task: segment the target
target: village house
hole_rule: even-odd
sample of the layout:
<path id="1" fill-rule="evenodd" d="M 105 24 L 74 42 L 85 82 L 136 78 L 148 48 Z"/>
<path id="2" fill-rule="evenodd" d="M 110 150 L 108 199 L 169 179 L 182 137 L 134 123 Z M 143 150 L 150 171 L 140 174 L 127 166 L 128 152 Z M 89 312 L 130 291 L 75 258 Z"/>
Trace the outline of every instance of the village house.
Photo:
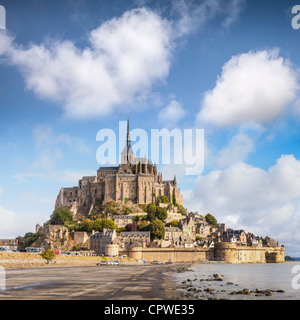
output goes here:
<path id="1" fill-rule="evenodd" d="M 114 229 L 106 229 L 104 228 L 102 232 L 98 232 L 94 234 L 90 237 L 90 249 L 93 251 L 95 251 L 95 253 L 101 255 L 101 254 L 105 254 L 105 246 L 112 243 L 112 242 L 116 237 L 116 230 Z"/>
<path id="2" fill-rule="evenodd" d="M 243 230 L 237 230 L 229 229 L 225 231 L 222 236 L 222 241 L 226 241 L 230 242 L 235 243 L 238 245 L 245 246 L 247 246 L 247 235 L 245 231 Z"/>
<path id="3" fill-rule="evenodd" d="M 179 246 L 180 244 L 180 238 L 182 234 L 182 230 L 180 228 L 176 227 L 165 227 L 165 235 L 164 240 L 169 241 L 171 241 L 175 246 Z"/>
<path id="4" fill-rule="evenodd" d="M 195 231 L 196 233 L 196 237 L 202 237 L 200 238 L 207 237 L 211 232 L 211 226 L 206 222 L 198 222 L 197 224 L 196 222 L 196 227 Z"/>
<path id="5" fill-rule="evenodd" d="M 248 233 L 247 236 L 247 246 L 256 247 L 262 247 L 262 240 L 258 237 L 251 233 Z"/>
<path id="6" fill-rule="evenodd" d="M 123 231 L 122 233 L 121 231 L 118 237 L 120 241 L 124 244 L 124 247 L 128 247 L 129 246 L 134 242 L 139 242 L 143 244 L 143 246 L 146 246 L 147 243 L 150 243 L 150 231 L 145 231 L 127 232 Z"/>
<path id="7" fill-rule="evenodd" d="M 182 234 L 188 236 L 193 240 L 195 240 L 196 236 L 196 225 L 193 219 L 191 218 L 186 218 L 179 223 L 179 227 L 181 228 L 182 232 Z"/>
<path id="8" fill-rule="evenodd" d="M 18 249 L 18 240 L 16 239 L 0 239 L 0 247 L 4 247 L 10 250 L 14 250 Z"/>
<path id="9" fill-rule="evenodd" d="M 133 216 L 127 215 L 117 215 L 113 217 L 113 219 L 115 223 L 118 228 L 122 228 L 126 227 L 127 224 L 129 224 L 133 223 Z"/>
<path id="10" fill-rule="evenodd" d="M 196 241 L 191 238 L 190 236 L 182 234 L 180 237 L 180 242 L 181 246 L 185 247 L 186 248 L 192 248 L 197 246 L 197 245 Z"/>

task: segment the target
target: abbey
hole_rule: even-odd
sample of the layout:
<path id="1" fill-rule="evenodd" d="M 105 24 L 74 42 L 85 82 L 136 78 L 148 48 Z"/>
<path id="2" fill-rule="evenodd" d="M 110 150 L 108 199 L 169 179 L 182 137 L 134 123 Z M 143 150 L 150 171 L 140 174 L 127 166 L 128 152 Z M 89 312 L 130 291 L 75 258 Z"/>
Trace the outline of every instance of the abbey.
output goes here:
<path id="1" fill-rule="evenodd" d="M 131 144 L 129 126 L 128 120 L 126 144 L 121 154 L 121 165 L 114 167 L 100 167 L 97 172 L 97 176 L 88 177 L 84 177 L 79 181 L 78 186 L 70 188 L 62 188 L 57 197 L 55 208 L 63 206 L 69 207 L 74 214 L 85 215 L 90 212 L 95 201 L 100 198 L 103 199 L 103 204 L 112 201 L 118 203 L 125 203 L 129 201 L 135 204 L 146 204 L 153 203 L 157 197 L 166 196 L 171 204 L 175 202 L 179 205 L 183 205 L 183 198 L 177 185 L 176 175 L 173 180 L 163 181 L 162 174 L 157 172 L 157 166 L 145 158 L 139 158 L 135 156 Z"/>

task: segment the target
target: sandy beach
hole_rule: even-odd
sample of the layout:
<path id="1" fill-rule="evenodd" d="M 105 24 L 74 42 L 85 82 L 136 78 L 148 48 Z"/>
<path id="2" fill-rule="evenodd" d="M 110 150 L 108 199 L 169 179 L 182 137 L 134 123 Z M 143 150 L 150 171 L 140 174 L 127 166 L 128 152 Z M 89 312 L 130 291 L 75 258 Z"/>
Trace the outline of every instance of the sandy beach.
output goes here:
<path id="1" fill-rule="evenodd" d="M 153 265 L 149 263 L 143 264 L 125 259 L 117 266 L 97 266 L 96 264 L 100 261 L 101 257 L 57 256 L 56 262 L 51 262 L 50 267 L 39 255 L 31 254 L 9 254 L 5 253 L 0 255 L 0 265 L 5 268 L 6 278 L 6 287 L 4 291 L 0 291 L 0 300 L 115 300 L 170 300 L 177 299 L 177 294 L 174 282 L 171 275 L 183 266 L 182 264 L 160 265 Z"/>

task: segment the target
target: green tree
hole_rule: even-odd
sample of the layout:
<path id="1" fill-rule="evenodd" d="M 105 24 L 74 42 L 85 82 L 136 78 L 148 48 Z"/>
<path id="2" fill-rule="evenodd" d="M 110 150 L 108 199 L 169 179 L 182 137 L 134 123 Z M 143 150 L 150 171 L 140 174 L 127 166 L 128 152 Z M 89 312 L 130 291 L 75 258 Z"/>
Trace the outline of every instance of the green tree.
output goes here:
<path id="1" fill-rule="evenodd" d="M 153 203 L 151 203 L 147 205 L 147 220 L 151 222 L 154 221 L 154 220 L 156 216 L 156 205 Z"/>
<path id="2" fill-rule="evenodd" d="M 94 228 L 94 221 L 93 221 L 89 219 L 85 219 L 82 223 L 81 230 L 84 231 L 91 232 Z"/>
<path id="3" fill-rule="evenodd" d="M 68 208 L 64 207 L 60 207 L 56 209 L 55 209 L 51 217 L 51 224 L 62 224 L 60 225 L 68 224 L 72 224 L 73 222 L 73 214 Z"/>
<path id="4" fill-rule="evenodd" d="M 137 223 L 140 219 L 140 216 L 136 215 L 134 216 L 133 217 L 133 222 Z"/>
<path id="5" fill-rule="evenodd" d="M 179 205 L 178 208 L 178 212 L 183 215 L 187 215 L 187 212 L 185 208 L 181 205 Z"/>
<path id="6" fill-rule="evenodd" d="M 159 196 L 157 200 L 158 200 L 159 204 L 160 203 L 168 204 L 169 203 L 169 199 L 164 195 L 163 196 Z"/>
<path id="7" fill-rule="evenodd" d="M 172 202 L 174 206 L 178 206 L 178 203 L 177 203 L 175 195 L 172 195 Z"/>
<path id="8" fill-rule="evenodd" d="M 215 227 L 217 223 L 217 219 L 212 215 L 208 213 L 205 217 L 206 222 L 210 224 L 214 227 Z"/>
<path id="9" fill-rule="evenodd" d="M 157 207 L 156 209 L 156 213 L 155 216 L 159 219 L 163 221 L 167 219 L 168 216 L 167 211 L 166 209 L 161 207 Z"/>
<path id="10" fill-rule="evenodd" d="M 152 240 L 156 238 L 159 239 L 163 239 L 165 235 L 165 228 L 163 222 L 159 219 L 157 219 L 150 223 L 149 227 L 150 235 Z"/>
<path id="11" fill-rule="evenodd" d="M 111 229 L 117 229 L 117 227 L 113 220 L 104 218 L 100 218 L 94 221 L 94 230 L 98 231 L 102 231 L 104 229 L 102 228 Z"/>
<path id="12" fill-rule="evenodd" d="M 132 213 L 132 211 L 130 207 L 126 206 L 125 205 L 122 209 L 122 213 L 125 215 L 127 215 L 131 213 Z"/>
<path id="13" fill-rule="evenodd" d="M 171 223 L 172 227 L 178 227 L 179 225 L 179 220 L 172 220 Z"/>
<path id="14" fill-rule="evenodd" d="M 103 218 L 102 220 L 103 228 L 110 229 L 117 229 L 117 227 L 115 223 L 112 219 L 107 219 Z"/>
<path id="15" fill-rule="evenodd" d="M 102 226 L 102 218 L 99 218 L 95 220 L 94 223 L 94 230 L 97 231 L 102 231 L 103 227 Z"/>
<path id="16" fill-rule="evenodd" d="M 138 230 L 141 231 L 149 231 L 148 228 L 149 230 L 149 225 L 148 221 L 142 221 L 142 222 L 138 224 Z"/>
<path id="17" fill-rule="evenodd" d="M 78 223 L 73 223 L 75 224 L 71 224 L 67 225 L 67 227 L 69 230 L 70 231 L 81 231 L 82 225 Z"/>
<path id="18" fill-rule="evenodd" d="M 40 254 L 42 258 L 46 259 L 48 265 L 50 262 L 51 261 L 52 261 L 56 255 L 52 250 L 48 249 L 45 250 Z"/>
<path id="19" fill-rule="evenodd" d="M 41 236 L 41 234 L 39 233 L 35 233 L 27 232 L 24 237 L 18 237 L 18 247 L 22 249 L 26 249 L 24 248 L 29 247 L 38 240 Z"/>

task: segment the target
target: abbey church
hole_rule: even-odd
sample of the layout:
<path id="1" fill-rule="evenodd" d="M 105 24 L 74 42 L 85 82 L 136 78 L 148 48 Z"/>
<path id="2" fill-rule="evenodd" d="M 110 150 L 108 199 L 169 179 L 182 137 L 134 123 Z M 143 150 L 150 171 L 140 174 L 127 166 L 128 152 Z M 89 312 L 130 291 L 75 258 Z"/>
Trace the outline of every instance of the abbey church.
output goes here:
<path id="1" fill-rule="evenodd" d="M 158 173 L 156 164 L 153 164 L 145 158 L 141 158 L 135 157 L 131 144 L 129 126 L 128 120 L 127 131 L 127 135 L 126 144 L 121 154 L 121 165 L 114 167 L 100 167 L 97 172 L 97 176 L 88 177 L 84 177 L 79 181 L 78 186 L 70 188 L 62 188 L 57 197 L 55 208 L 65 206 L 71 209 L 74 214 L 87 214 L 91 209 L 96 200 L 100 198 L 103 199 L 103 204 L 111 201 L 122 204 L 130 201 L 135 204 L 147 204 L 155 202 L 156 197 L 162 196 L 166 196 L 171 204 L 175 201 L 179 205 L 183 205 L 183 198 L 177 186 L 176 175 L 173 180 L 163 181 L 162 173 Z"/>

